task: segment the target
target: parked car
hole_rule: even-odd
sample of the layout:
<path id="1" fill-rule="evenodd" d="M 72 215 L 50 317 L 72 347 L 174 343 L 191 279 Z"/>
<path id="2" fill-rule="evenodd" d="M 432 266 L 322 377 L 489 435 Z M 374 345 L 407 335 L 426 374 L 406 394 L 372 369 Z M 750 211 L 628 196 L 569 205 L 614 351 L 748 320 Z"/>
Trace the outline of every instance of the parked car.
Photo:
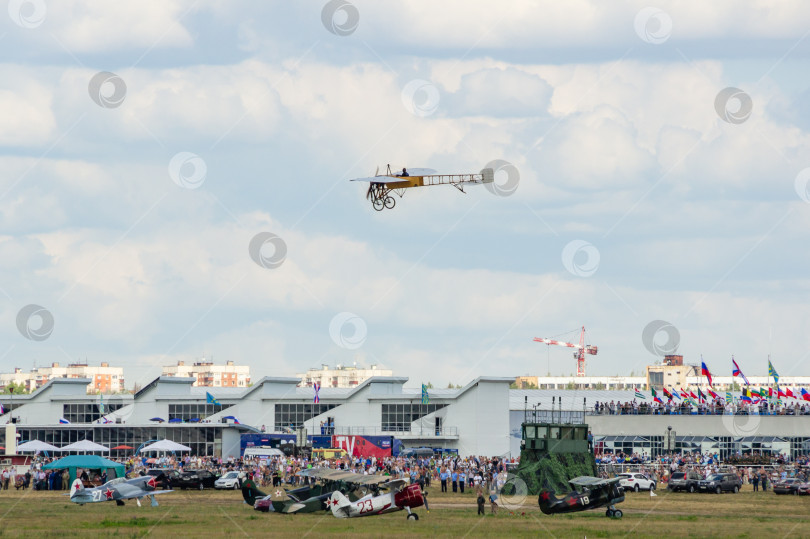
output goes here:
<path id="1" fill-rule="evenodd" d="M 172 482 L 172 486 L 176 488 L 185 489 L 192 488 L 202 490 L 205 488 L 214 488 L 217 477 L 212 472 L 205 470 L 191 470 L 180 473 Z"/>
<path id="2" fill-rule="evenodd" d="M 406 448 L 401 451 L 400 456 L 404 458 L 431 458 L 436 454 L 432 448 L 422 447 L 420 448 Z"/>
<path id="3" fill-rule="evenodd" d="M 778 481 L 773 484 L 772 489 L 775 494 L 788 494 L 799 495 L 799 487 L 804 483 L 800 480 L 795 478 L 786 478 L 786 479 Z"/>
<path id="4" fill-rule="evenodd" d="M 719 494 L 724 491 L 738 493 L 742 485 L 740 478 L 735 473 L 717 473 L 719 474 L 714 474 L 698 482 L 698 490 L 702 492 L 713 492 Z"/>
<path id="5" fill-rule="evenodd" d="M 620 485 L 626 490 L 633 490 L 637 492 L 640 490 L 655 490 L 656 486 L 656 482 L 643 474 L 639 473 L 625 473 L 617 475 L 620 479 Z"/>
<path id="6" fill-rule="evenodd" d="M 241 488 L 242 481 L 244 478 L 243 473 L 235 471 L 229 471 L 215 481 L 214 486 L 217 489 L 235 489 Z"/>
<path id="7" fill-rule="evenodd" d="M 685 472 L 676 472 L 672 473 L 667 486 L 668 490 L 675 492 L 676 491 L 686 491 L 692 493 L 697 490 L 698 483 L 702 478 L 699 473 L 691 471 Z"/>
<path id="8" fill-rule="evenodd" d="M 810 482 L 805 482 L 800 484 L 797 488 L 797 493 L 800 495 L 810 495 Z"/>

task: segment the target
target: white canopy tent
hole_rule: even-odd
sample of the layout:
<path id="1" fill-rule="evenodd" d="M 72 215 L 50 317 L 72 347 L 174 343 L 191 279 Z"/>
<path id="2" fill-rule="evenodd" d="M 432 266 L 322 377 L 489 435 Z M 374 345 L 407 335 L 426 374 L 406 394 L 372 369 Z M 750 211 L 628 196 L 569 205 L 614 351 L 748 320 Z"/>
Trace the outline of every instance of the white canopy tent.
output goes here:
<path id="1" fill-rule="evenodd" d="M 78 451 L 93 452 L 97 451 L 108 452 L 109 448 L 103 445 L 87 440 L 81 440 L 68 445 L 56 450 L 64 452 L 71 451 Z"/>
<path id="2" fill-rule="evenodd" d="M 190 452 L 191 448 L 187 446 L 165 439 L 151 444 L 140 449 L 140 452 L 154 451 L 161 452 Z"/>
<path id="3" fill-rule="evenodd" d="M 58 447 L 39 440 L 32 440 L 21 444 L 16 447 L 16 452 L 29 452 L 52 451 L 61 451 Z"/>

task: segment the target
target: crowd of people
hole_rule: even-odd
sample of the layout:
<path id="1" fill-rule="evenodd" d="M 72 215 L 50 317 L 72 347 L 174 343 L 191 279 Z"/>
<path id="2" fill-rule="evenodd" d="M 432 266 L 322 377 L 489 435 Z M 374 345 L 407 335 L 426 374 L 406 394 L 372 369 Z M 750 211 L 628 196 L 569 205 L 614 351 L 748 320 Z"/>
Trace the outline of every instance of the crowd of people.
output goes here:
<path id="1" fill-rule="evenodd" d="M 596 402 L 588 414 L 597 415 L 752 415 L 810 415 L 810 402 L 767 401 L 763 399 L 757 403 L 737 403 L 727 402 L 721 398 L 716 399 L 703 399 L 698 402 L 691 403 L 685 400 L 670 399 L 665 402 L 650 402 L 644 401 L 640 402 L 636 399 L 625 401 Z"/>

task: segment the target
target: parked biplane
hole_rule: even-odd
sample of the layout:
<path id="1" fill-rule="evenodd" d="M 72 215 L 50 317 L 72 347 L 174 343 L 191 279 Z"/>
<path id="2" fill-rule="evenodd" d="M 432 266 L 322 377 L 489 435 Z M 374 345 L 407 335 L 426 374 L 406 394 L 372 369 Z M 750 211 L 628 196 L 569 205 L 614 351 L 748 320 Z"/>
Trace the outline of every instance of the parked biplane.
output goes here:
<path id="1" fill-rule="evenodd" d="M 319 480 L 316 484 L 305 486 L 288 491 L 278 486 L 270 495 L 258 489 L 253 481 L 249 479 L 243 483 L 242 490 L 244 500 L 258 511 L 284 513 L 309 513 L 329 509 L 329 500 L 334 492 L 340 492 L 353 501 L 369 495 L 378 495 L 381 488 L 386 489 L 391 477 L 375 475 L 363 475 L 347 471 L 325 468 L 311 468 L 297 473 L 299 477 Z"/>
<path id="2" fill-rule="evenodd" d="M 546 514 L 568 513 L 594 509 L 607 506 L 606 517 L 621 518 L 623 514 L 621 510 L 615 508 L 615 504 L 623 502 L 625 498 L 623 489 L 619 484 L 620 478 L 604 479 L 587 476 L 581 476 L 568 481 L 574 490 L 562 498 L 556 498 L 553 490 L 545 490 L 540 493 L 538 501 L 541 511 Z"/>
<path id="3" fill-rule="evenodd" d="M 407 480 L 396 479 L 380 485 L 380 487 L 389 491 L 378 495 L 370 494 L 353 502 L 338 491 L 334 491 L 328 502 L 335 517 L 342 518 L 348 518 L 379 515 L 397 511 L 407 510 L 407 519 L 418 520 L 418 515 L 411 510 L 423 506 L 429 511 L 426 494 L 422 492 L 420 486 L 416 484 L 409 485 Z"/>
<path id="4" fill-rule="evenodd" d="M 115 501 L 118 506 L 125 505 L 124 500 L 135 499 L 138 506 L 141 506 L 140 498 L 150 497 L 152 506 L 159 506 L 154 496 L 160 494 L 164 494 L 172 492 L 171 490 L 156 491 L 158 484 L 154 476 L 148 475 L 132 479 L 120 478 L 114 479 L 98 487 L 92 488 L 85 488 L 81 480 L 77 478 L 73 483 L 69 494 L 71 502 L 80 504 L 110 501 Z"/>
<path id="5" fill-rule="evenodd" d="M 494 182 L 494 169 L 486 168 L 477 174 L 437 174 L 435 170 L 426 168 L 406 169 L 395 173 L 391 171 L 391 166 L 387 164 L 387 170 L 385 174 L 379 174 L 379 168 L 374 177 L 358 178 L 351 180 L 370 183 L 366 196 L 371 202 L 375 210 L 381 211 L 385 208 L 391 209 L 397 204 L 391 192 L 402 198 L 406 189 L 416 187 L 439 185 L 452 185 L 464 193 L 464 184 L 482 184 Z"/>

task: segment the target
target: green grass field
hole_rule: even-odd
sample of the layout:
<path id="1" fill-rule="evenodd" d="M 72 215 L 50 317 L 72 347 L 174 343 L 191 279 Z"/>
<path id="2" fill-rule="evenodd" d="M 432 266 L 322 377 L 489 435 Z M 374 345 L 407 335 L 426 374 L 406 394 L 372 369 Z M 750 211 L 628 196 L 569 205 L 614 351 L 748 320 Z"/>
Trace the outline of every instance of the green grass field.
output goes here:
<path id="1" fill-rule="evenodd" d="M 420 521 L 406 521 L 404 512 L 356 519 L 337 519 L 330 514 L 284 515 L 259 513 L 244 504 L 238 491 L 180 491 L 158 497 L 160 507 L 153 508 L 146 503 L 140 509 L 133 501 L 121 508 L 110 502 L 77 506 L 59 493 L 0 491 L 0 534 L 7 536 L 107 536 L 140 537 L 148 535 L 160 537 L 265 536 L 301 537 L 331 535 L 358 537 L 411 536 L 528 537 L 661 537 L 805 537 L 810 538 L 810 497 L 776 496 L 772 492 L 754 493 L 748 488 L 739 494 L 670 494 L 664 491 L 652 498 L 646 493 L 628 493 L 626 502 L 619 505 L 625 516 L 620 520 L 606 519 L 602 510 L 567 515 L 547 516 L 540 512 L 533 495 L 511 512 L 503 506 L 495 517 L 488 512 L 485 517 L 477 517 L 473 494 L 442 494 L 436 489 L 430 488 L 431 513 L 419 508 Z"/>

